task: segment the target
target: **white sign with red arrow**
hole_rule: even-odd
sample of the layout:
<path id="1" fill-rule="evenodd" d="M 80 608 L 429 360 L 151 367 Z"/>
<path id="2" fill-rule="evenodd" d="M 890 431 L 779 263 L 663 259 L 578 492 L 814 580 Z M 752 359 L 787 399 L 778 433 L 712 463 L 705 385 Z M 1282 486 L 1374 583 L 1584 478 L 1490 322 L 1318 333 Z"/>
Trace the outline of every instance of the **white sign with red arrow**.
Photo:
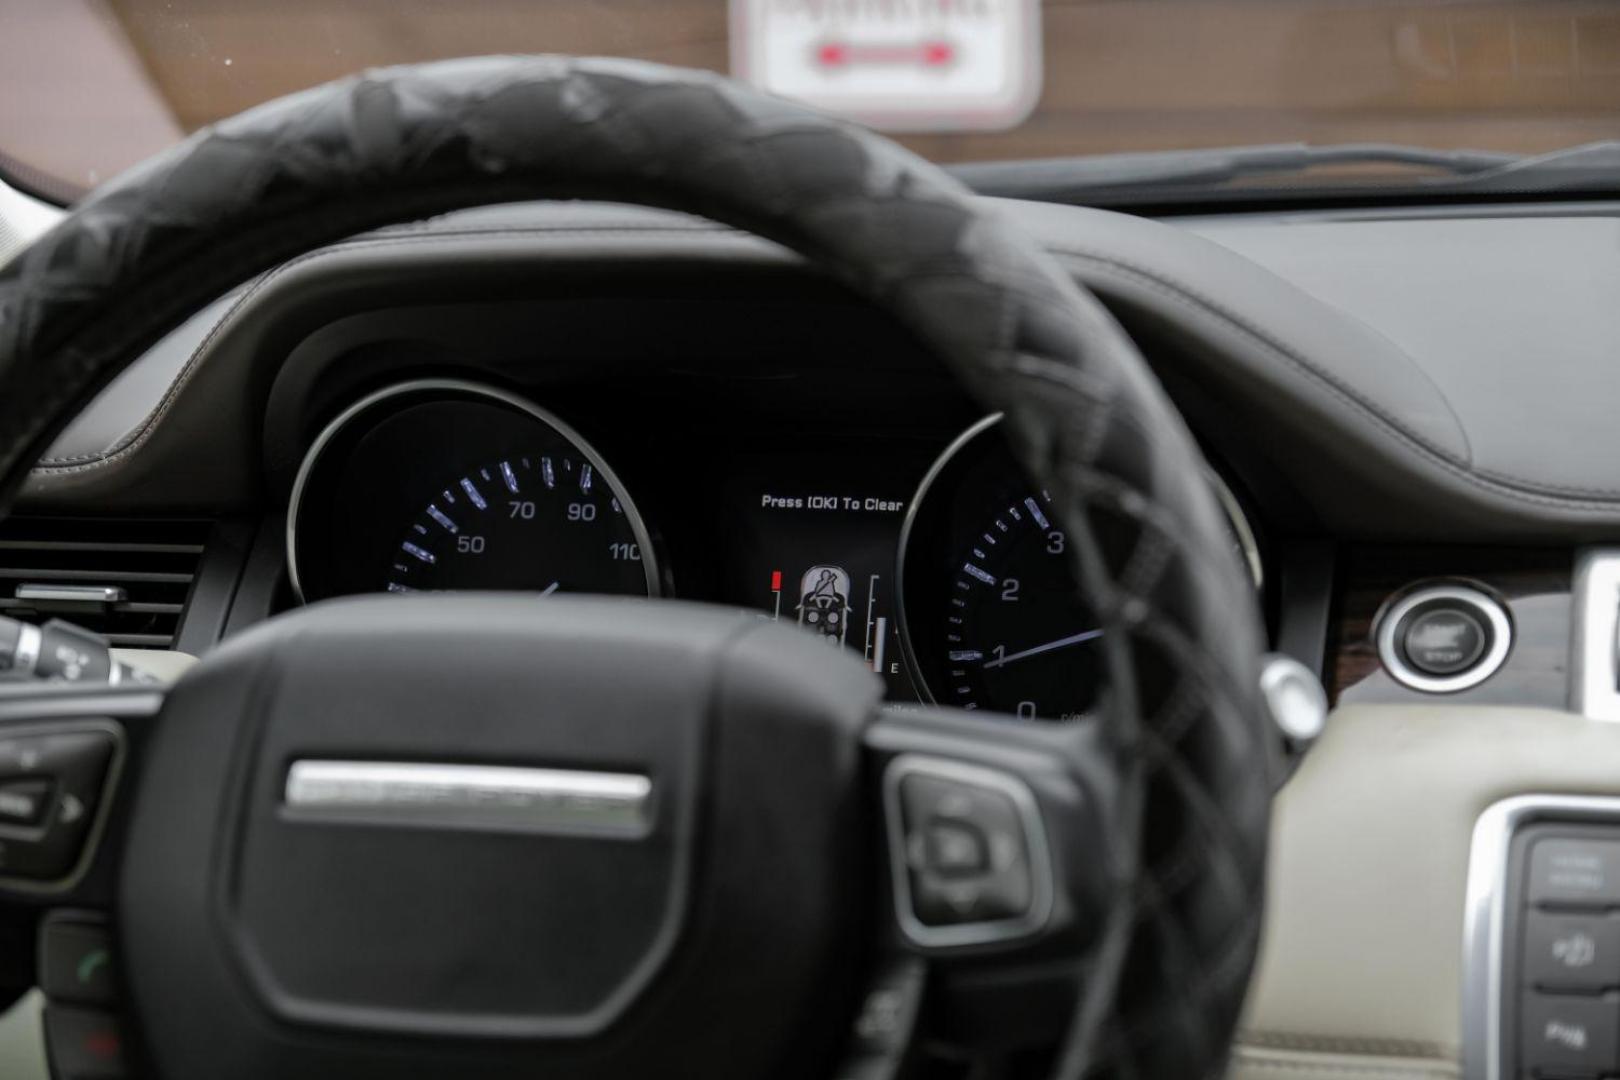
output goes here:
<path id="1" fill-rule="evenodd" d="M 761 88 L 891 131 L 999 130 L 1015 126 L 1025 119 L 1038 101 L 1041 83 L 1040 0 L 730 0 L 732 74 Z"/>

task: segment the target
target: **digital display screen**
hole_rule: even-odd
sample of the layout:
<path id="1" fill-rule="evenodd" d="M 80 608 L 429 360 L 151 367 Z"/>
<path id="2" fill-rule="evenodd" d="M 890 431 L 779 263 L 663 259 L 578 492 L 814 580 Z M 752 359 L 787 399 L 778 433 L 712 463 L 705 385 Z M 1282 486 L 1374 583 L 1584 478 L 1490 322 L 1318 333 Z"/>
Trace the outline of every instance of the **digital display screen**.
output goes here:
<path id="1" fill-rule="evenodd" d="M 726 501 L 736 509 L 732 552 L 723 586 L 725 601 L 761 611 L 763 617 L 797 626 L 832 646 L 848 650 L 884 679 L 889 701 L 919 701 L 900 646 L 895 572 L 899 538 L 910 500 L 929 460 L 886 460 L 876 469 L 867 458 L 830 463 L 825 455 L 785 455 L 760 459 L 732 475 Z"/>

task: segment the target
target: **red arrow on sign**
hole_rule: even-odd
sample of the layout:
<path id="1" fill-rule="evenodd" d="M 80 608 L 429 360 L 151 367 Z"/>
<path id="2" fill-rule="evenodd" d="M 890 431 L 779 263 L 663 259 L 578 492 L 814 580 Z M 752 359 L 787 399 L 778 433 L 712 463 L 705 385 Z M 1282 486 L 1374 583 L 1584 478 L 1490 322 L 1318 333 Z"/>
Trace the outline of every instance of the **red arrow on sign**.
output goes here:
<path id="1" fill-rule="evenodd" d="M 850 68 L 858 66 L 915 66 L 934 68 L 946 66 L 956 59 L 956 47 L 947 40 L 931 40 L 915 43 L 883 44 L 861 44 L 833 40 L 822 43 L 815 50 L 815 62 L 819 67 L 831 69 Z"/>

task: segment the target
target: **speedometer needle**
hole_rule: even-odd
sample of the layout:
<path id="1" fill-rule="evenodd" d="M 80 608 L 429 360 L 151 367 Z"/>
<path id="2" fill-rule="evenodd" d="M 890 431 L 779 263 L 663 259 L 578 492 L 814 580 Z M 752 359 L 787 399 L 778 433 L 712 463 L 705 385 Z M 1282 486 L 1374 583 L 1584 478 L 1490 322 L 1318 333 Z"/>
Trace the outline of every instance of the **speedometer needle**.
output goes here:
<path id="1" fill-rule="evenodd" d="M 983 668 L 989 669 L 1001 666 L 1011 662 L 1094 639 L 1103 635 L 1103 630 L 1099 628 L 1079 633 L 1014 653 L 1001 655 L 984 663 Z"/>
<path id="2" fill-rule="evenodd" d="M 555 581 L 541 591 L 539 595 L 542 597 L 548 596 L 555 592 L 559 587 L 561 581 Z"/>

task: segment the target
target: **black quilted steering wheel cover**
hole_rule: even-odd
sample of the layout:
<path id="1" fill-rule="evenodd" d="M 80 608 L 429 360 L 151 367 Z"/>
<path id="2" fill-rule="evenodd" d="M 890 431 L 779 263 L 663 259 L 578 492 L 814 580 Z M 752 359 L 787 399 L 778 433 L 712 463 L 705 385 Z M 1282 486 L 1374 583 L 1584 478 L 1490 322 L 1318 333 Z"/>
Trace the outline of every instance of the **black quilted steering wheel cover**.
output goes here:
<path id="1" fill-rule="evenodd" d="M 1257 946 L 1269 797 L 1264 729 L 1255 678 L 1261 640 L 1248 587 L 1203 480 L 1194 444 L 1126 335 L 1040 249 L 940 170 L 882 138 L 712 75 L 621 61 L 519 56 L 382 70 L 279 100 L 203 131 L 102 189 L 0 272 L 0 507 L 7 507 L 51 439 L 111 378 L 167 330 L 226 289 L 296 254 L 366 229 L 468 206 L 551 196 L 619 200 L 692 212 L 782 242 L 896 315 L 949 364 L 981 403 L 1004 412 L 1016 455 L 1063 509 L 1082 579 L 1103 620 L 1113 683 L 1105 719 L 1133 779 L 1118 850 L 1104 854 L 1122 886 L 1112 932 L 1114 964 L 1099 962 L 1066 1071 L 1184 1077 L 1220 1075 Z"/>

